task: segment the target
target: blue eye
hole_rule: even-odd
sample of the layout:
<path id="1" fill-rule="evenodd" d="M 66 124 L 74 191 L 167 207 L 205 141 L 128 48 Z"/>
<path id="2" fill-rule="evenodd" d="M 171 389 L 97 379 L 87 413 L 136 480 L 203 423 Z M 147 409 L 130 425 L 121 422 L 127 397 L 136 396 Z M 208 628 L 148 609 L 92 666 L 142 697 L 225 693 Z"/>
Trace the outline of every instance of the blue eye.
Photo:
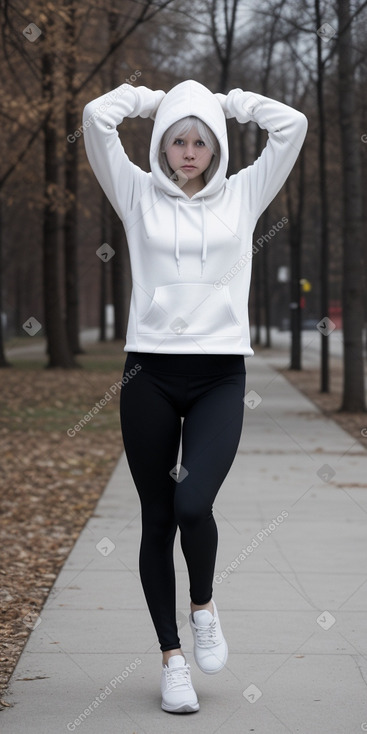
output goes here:
<path id="1" fill-rule="evenodd" d="M 204 141 L 200 140 L 196 140 L 196 145 L 198 145 L 198 147 L 205 147 L 205 145 Z M 178 144 L 182 144 L 184 143 L 183 139 L 178 138 L 176 139 L 175 139 L 173 143 L 174 145 Z"/>

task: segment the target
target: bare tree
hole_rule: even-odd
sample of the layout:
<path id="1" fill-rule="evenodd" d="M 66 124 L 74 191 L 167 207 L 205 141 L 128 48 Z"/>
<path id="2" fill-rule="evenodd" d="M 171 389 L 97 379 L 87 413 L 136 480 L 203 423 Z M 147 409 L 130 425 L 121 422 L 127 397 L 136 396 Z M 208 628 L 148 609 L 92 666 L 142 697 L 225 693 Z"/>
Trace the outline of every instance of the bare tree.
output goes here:
<path id="1" fill-rule="evenodd" d="M 317 80 L 316 85 L 319 128 L 319 180 L 321 228 L 321 249 L 320 272 L 321 298 L 320 306 L 322 319 L 327 319 L 329 311 L 329 218 L 327 164 L 326 157 L 326 117 L 324 95 L 325 61 L 322 54 L 322 38 L 320 29 L 322 25 L 320 5 L 320 0 L 314 0 L 315 6 L 315 20 L 318 31 L 316 35 L 317 43 Z M 321 332 L 321 392 L 329 392 L 329 341 Z"/>
<path id="2" fill-rule="evenodd" d="M 265 247 L 254 261 L 255 303 L 255 343 L 261 343 L 261 317 L 263 304 L 265 328 L 265 345 L 268 349 L 271 345 L 270 326 L 270 300 L 268 276 L 268 249 Z M 272 10 L 276 11 L 268 19 L 263 35 L 265 41 L 262 47 L 261 54 L 260 93 L 266 97 L 269 93 L 269 84 L 275 50 L 276 45 L 282 37 L 282 30 L 279 34 L 280 14 L 286 0 L 280 0 Z M 260 156 L 263 145 L 263 131 L 258 127 L 256 133 L 256 157 Z M 261 216 L 258 228 L 263 232 L 268 232 L 269 208 Z"/>
<path id="3" fill-rule="evenodd" d="M 290 262 L 291 308 L 291 332 L 292 336 L 291 349 L 290 369 L 298 370 L 302 369 L 301 348 L 302 314 L 300 305 L 301 295 L 302 250 L 301 246 L 302 242 L 302 228 L 305 199 L 305 146 L 303 146 L 300 153 L 298 167 L 297 200 L 295 205 L 292 195 L 293 186 L 288 178 L 286 185 L 287 202 L 289 225 Z"/>
<path id="4" fill-rule="evenodd" d="M 63 227 L 64 249 L 64 264 L 66 325 L 69 348 L 73 354 L 79 354 L 83 352 L 79 339 L 79 302 L 78 253 L 78 152 L 76 144 L 68 143 L 66 136 L 65 165 L 65 210 Z M 65 130 L 70 134 L 79 127 L 79 113 L 76 89 L 77 61 L 77 17 L 75 0 L 63 0 L 63 10 L 65 22 L 64 56 L 65 60 Z"/>
<path id="5" fill-rule="evenodd" d="M 59 186 L 60 167 L 57 152 L 58 135 L 56 113 L 55 115 L 57 97 L 56 80 L 56 61 L 55 54 L 52 48 L 52 37 L 54 29 L 53 20 L 50 16 L 48 28 L 49 38 L 44 48 L 42 56 L 42 85 L 44 101 L 50 111 L 43 126 L 44 138 L 44 195 L 45 199 L 43 229 L 43 274 L 44 318 L 48 349 L 49 367 L 59 367 L 68 368 L 77 366 L 69 346 L 66 329 L 66 324 L 63 312 L 59 278 L 60 268 L 59 237 L 59 214 L 57 204 L 57 194 Z"/>
<path id="6" fill-rule="evenodd" d="M 9 367 L 10 364 L 6 358 L 4 350 L 3 328 L 2 319 L 3 314 L 2 303 L 2 285 L 3 281 L 2 262 L 3 264 L 2 252 L 3 226 L 2 228 L 3 210 L 3 200 L 0 194 L 0 367 Z"/>
<path id="7" fill-rule="evenodd" d="M 212 37 L 214 45 L 220 65 L 220 78 L 218 91 L 224 93 L 227 91 L 233 52 L 236 22 L 239 0 L 221 0 L 222 7 L 218 9 L 218 0 L 212 0 L 211 5 L 211 21 Z M 224 19 L 224 31 L 222 31 L 223 23 Z M 219 21 L 218 17 L 218 12 L 221 17 Z"/>
<path id="8" fill-rule="evenodd" d="M 362 209 L 361 169 L 359 149 L 359 137 L 356 125 L 355 74 L 355 60 L 354 55 L 350 4 L 349 0 L 337 0 L 339 31 L 338 44 L 339 96 L 340 126 L 341 133 L 343 204 L 343 318 L 344 350 L 344 377 L 342 411 L 365 411 L 364 367 L 362 338 L 364 319 L 364 302 L 365 286 L 363 282 L 363 245 L 364 241 Z"/>

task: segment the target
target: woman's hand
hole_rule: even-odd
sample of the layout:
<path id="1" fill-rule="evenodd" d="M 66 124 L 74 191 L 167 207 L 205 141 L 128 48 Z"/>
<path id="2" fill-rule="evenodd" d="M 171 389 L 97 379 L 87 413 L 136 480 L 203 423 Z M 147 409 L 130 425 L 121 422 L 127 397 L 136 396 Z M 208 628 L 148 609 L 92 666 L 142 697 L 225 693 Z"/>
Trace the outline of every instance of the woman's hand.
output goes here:
<path id="1" fill-rule="evenodd" d="M 221 93 L 217 93 L 214 95 L 220 103 L 224 113 L 227 119 L 235 117 L 238 122 L 244 123 L 254 119 L 254 114 L 260 103 L 257 95 L 251 92 L 243 90 L 239 88 L 235 88 L 226 95 Z"/>
<path id="2" fill-rule="evenodd" d="M 142 85 L 137 87 L 133 87 L 138 103 L 134 111 L 134 114 L 129 116 L 139 116 L 143 118 L 150 118 L 154 120 L 159 106 L 166 94 L 163 90 L 152 90 L 145 86 Z"/>

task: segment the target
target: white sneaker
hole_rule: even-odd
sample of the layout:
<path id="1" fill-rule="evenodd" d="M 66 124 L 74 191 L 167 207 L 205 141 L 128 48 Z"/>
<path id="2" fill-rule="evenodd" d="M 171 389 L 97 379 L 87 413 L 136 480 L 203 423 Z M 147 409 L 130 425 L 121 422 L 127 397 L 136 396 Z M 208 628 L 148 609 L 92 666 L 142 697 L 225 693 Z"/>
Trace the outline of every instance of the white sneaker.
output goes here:
<path id="1" fill-rule="evenodd" d="M 161 678 L 162 709 L 168 712 L 177 713 L 189 713 L 199 710 L 199 705 L 197 697 L 192 685 L 190 671 L 190 666 L 182 655 L 172 655 L 168 661 L 168 665 L 163 666 Z"/>
<path id="2" fill-rule="evenodd" d="M 222 632 L 217 609 L 213 599 L 214 616 L 207 610 L 199 610 L 189 614 L 189 620 L 194 638 L 194 657 L 197 664 L 201 671 L 208 674 L 213 674 L 218 672 L 225 666 L 228 655 L 228 647 Z"/>

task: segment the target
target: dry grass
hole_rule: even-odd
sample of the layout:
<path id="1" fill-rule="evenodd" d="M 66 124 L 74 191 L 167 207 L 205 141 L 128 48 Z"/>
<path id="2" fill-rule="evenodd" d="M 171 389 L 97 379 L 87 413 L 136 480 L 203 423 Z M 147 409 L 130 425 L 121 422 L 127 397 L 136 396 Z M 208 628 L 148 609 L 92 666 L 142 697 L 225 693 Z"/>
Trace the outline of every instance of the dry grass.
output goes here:
<path id="1" fill-rule="evenodd" d="M 73 438 L 66 431 L 75 425 L 106 393 L 113 384 L 121 378 L 124 358 L 121 344 L 109 343 L 90 346 L 87 354 L 78 359 L 85 369 L 68 371 L 43 369 L 44 357 L 33 355 L 31 361 L 20 356 L 13 360 L 14 367 L 0 371 L 1 409 L 0 430 L 2 450 L 1 472 L 2 502 L 0 529 L 3 563 L 1 571 L 0 612 L 0 699 L 4 699 L 7 684 L 29 635 L 55 580 L 83 527 L 92 514 L 123 448 L 119 422 L 119 390 Z"/>

